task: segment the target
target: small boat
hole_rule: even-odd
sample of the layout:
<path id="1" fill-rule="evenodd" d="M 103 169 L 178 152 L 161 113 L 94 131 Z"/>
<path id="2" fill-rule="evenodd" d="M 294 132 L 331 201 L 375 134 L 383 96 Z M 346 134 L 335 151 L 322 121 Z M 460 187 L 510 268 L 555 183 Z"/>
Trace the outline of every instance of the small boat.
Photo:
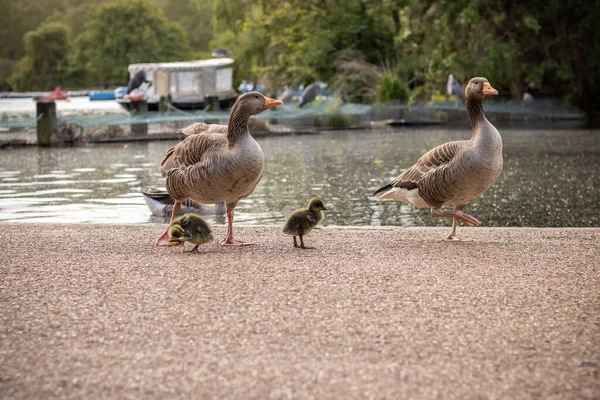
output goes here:
<path id="1" fill-rule="evenodd" d="M 64 92 L 61 90 L 61 86 L 57 86 L 53 92 L 48 93 L 44 93 L 40 96 L 34 97 L 35 100 L 41 102 L 52 102 L 58 100 L 64 100 L 68 102 L 70 102 L 70 93 L 68 92 Z"/>
<path id="2" fill-rule="evenodd" d="M 165 189 L 150 188 L 142 191 L 143 196 L 152 214 L 156 216 L 163 216 L 166 220 L 170 218 L 174 203 L 174 201 Z M 182 215 L 188 213 L 193 213 L 201 215 L 210 215 L 221 216 L 225 215 L 226 209 L 224 202 L 221 202 L 213 205 L 201 204 L 191 200 L 187 200 L 182 203 L 180 210 L 177 215 Z"/>
<path id="3" fill-rule="evenodd" d="M 126 87 L 118 87 L 113 91 L 114 93 L 115 99 L 120 99 L 124 97 L 127 93 L 128 88 Z"/>
<path id="4" fill-rule="evenodd" d="M 90 91 L 88 94 L 90 101 L 98 101 L 115 100 L 115 94 L 113 90 L 93 90 L 95 91 Z"/>
<path id="5" fill-rule="evenodd" d="M 220 108 L 225 109 L 229 108 L 234 104 L 238 94 L 233 88 L 233 70 L 234 60 L 230 58 L 217 58 L 213 59 L 162 63 L 148 63 L 130 64 L 128 68 L 131 81 L 135 80 L 136 75 L 144 77 L 143 82 L 128 93 L 129 97 L 116 98 L 120 105 L 128 111 L 132 109 L 131 96 L 142 96 L 146 99 L 149 111 L 157 111 L 161 97 L 168 98 L 173 107 L 183 110 L 201 110 L 217 99 Z"/>

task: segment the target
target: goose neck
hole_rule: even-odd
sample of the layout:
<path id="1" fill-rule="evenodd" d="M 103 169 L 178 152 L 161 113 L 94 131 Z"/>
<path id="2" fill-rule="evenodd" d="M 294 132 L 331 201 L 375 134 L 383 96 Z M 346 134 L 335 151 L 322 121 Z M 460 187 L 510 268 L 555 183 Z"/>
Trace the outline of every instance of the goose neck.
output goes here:
<path id="1" fill-rule="evenodd" d="M 469 118 L 471 126 L 475 133 L 475 128 L 482 122 L 486 119 L 483 110 L 482 101 L 478 99 L 470 98 L 466 98 L 466 108 Z"/>
<path id="2" fill-rule="evenodd" d="M 250 115 L 239 107 L 239 103 L 233 106 L 228 125 L 228 132 L 227 136 L 230 146 L 234 145 L 238 140 L 248 133 L 248 124 Z"/>

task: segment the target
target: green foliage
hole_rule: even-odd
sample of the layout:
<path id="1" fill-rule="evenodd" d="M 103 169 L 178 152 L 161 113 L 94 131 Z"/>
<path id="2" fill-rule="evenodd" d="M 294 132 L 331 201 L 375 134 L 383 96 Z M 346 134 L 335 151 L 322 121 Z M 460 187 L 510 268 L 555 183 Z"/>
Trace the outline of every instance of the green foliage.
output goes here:
<path id="1" fill-rule="evenodd" d="M 54 12 L 61 0 L 46 0 L 42 1 L 38 0 L 0 0 L 0 58 L 5 58 L 14 60 L 18 60 L 25 55 L 25 49 L 23 40 L 26 33 L 34 30 L 42 24 L 50 12 Z"/>
<path id="2" fill-rule="evenodd" d="M 147 1 L 139 0 L 117 0 L 102 5 L 98 8 L 88 28 L 77 40 L 77 57 L 76 62 L 82 65 L 99 79 L 104 82 L 122 82 L 127 73 L 128 65 L 134 63 L 183 60 L 187 59 L 190 51 L 185 32 L 179 25 L 167 20 L 161 10 L 151 6 Z"/>
<path id="3" fill-rule="evenodd" d="M 408 88 L 398 77 L 391 74 L 385 73 L 381 79 L 381 83 L 377 87 L 378 100 L 383 102 L 393 100 L 397 100 L 404 101 L 408 100 L 409 94 Z"/>
<path id="4" fill-rule="evenodd" d="M 381 69 L 377 65 L 367 62 L 359 51 L 353 50 L 346 50 L 338 53 L 336 63 L 335 61 L 336 72 L 331 81 L 331 86 L 345 101 L 354 102 L 372 103 L 377 100 L 378 95 L 377 88 L 381 81 L 383 73 Z"/>
<path id="5" fill-rule="evenodd" d="M 191 49 L 197 51 L 210 52 L 209 43 L 212 37 L 213 28 L 212 23 L 213 17 L 212 12 L 213 2 L 209 0 L 153 0 L 160 6 L 168 20 L 176 22 L 183 28 L 189 41 Z"/>
<path id="6" fill-rule="evenodd" d="M 23 87 L 26 71 L 45 70 L 33 53 L 27 53 L 22 37 L 51 22 L 65 24 L 73 39 L 52 36 L 58 43 L 41 47 L 66 49 L 66 56 L 50 58 L 47 63 L 55 65 L 52 75 L 26 84 L 37 89 L 51 87 L 50 80 L 60 77 L 73 85 L 88 86 L 97 82 L 125 83 L 127 64 L 209 57 L 211 49 L 222 48 L 230 50 L 235 61 L 234 85 L 243 79 L 261 81 L 272 93 L 286 83 L 295 86 L 320 79 L 327 82 L 347 100 L 365 102 L 396 98 L 406 99 L 405 82 L 409 86 L 412 100 L 429 100 L 436 91 L 444 91 L 449 72 L 464 83 L 473 76 L 486 76 L 502 95 L 520 99 L 526 89 L 563 98 L 590 114 L 600 109 L 596 95 L 600 90 L 600 30 L 596 27 L 600 16 L 600 0 L 505 2 L 490 0 L 175 0 L 0 0 L 0 59 L 9 60 L 0 62 L 0 88 L 6 88 L 6 76 L 13 71 L 19 59 L 20 72 L 13 80 Z"/>
<path id="7" fill-rule="evenodd" d="M 6 91 L 11 87 L 8 83 L 8 78 L 12 75 L 15 68 L 15 62 L 12 60 L 0 58 L 0 91 Z"/>
<path id="8" fill-rule="evenodd" d="M 342 129 L 350 127 L 351 121 L 350 116 L 343 114 L 339 109 L 335 109 L 328 112 L 325 117 L 326 118 L 325 125 L 329 128 L 338 129 Z"/>
<path id="9" fill-rule="evenodd" d="M 393 51 L 393 23 L 389 13 L 382 12 L 382 4 L 386 2 L 357 0 L 337 1 L 307 0 L 293 0 L 281 1 L 269 0 L 240 3 L 236 0 L 223 0 L 215 3 L 215 35 L 211 46 L 231 49 L 237 65 L 236 79 L 261 79 L 273 87 L 280 87 L 286 82 L 292 85 L 308 84 L 317 79 L 328 81 L 336 72 L 334 67 L 340 51 L 359 51 L 366 63 L 377 64 Z"/>
<path id="10" fill-rule="evenodd" d="M 25 37 L 25 56 L 19 63 L 19 72 L 9 79 L 10 84 L 16 89 L 21 91 L 32 90 L 50 90 L 59 85 L 64 84 L 68 81 L 70 72 L 68 58 L 70 50 L 69 31 L 67 27 L 59 23 L 52 23 L 40 26 L 37 30 L 28 33 Z"/>

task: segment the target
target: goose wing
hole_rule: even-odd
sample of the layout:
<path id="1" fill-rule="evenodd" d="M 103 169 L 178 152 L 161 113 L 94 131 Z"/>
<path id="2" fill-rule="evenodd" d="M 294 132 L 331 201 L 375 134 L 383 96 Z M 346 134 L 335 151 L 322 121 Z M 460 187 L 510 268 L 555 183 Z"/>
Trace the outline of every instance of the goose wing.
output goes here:
<path id="1" fill-rule="evenodd" d="M 190 136 L 195 135 L 206 133 L 221 133 L 226 134 L 228 129 L 228 125 L 208 124 L 202 122 L 192 124 L 185 128 L 177 130 L 177 133 L 182 134 L 186 136 Z"/>
<path id="2" fill-rule="evenodd" d="M 441 173 L 455 158 L 464 144 L 464 141 L 455 141 L 443 144 L 431 150 L 421 157 L 416 163 L 401 174 L 395 180 L 390 183 L 391 187 L 396 187 L 403 188 L 410 190 L 418 187 L 419 184 L 426 176 L 428 180 Z"/>
<path id="3" fill-rule="evenodd" d="M 161 172 L 164 177 L 169 170 L 175 168 L 180 169 L 185 168 L 199 164 L 203 164 L 214 157 L 218 157 L 220 153 L 226 149 L 228 144 L 227 137 L 223 134 L 219 132 L 205 132 L 201 133 L 192 134 L 175 146 L 169 149 L 164 159 L 161 164 Z"/>

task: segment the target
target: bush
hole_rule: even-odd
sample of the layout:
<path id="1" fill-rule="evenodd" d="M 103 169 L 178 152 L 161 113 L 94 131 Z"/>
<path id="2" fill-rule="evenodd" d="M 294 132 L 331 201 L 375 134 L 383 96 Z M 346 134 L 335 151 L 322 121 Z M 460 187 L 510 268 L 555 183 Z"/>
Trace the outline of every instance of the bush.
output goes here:
<path id="1" fill-rule="evenodd" d="M 409 91 L 407 86 L 396 76 L 387 73 L 382 75 L 381 79 L 381 83 L 377 87 L 377 93 L 379 101 L 384 102 L 394 100 L 407 101 L 409 96 Z"/>
<path id="2" fill-rule="evenodd" d="M 68 57 L 70 52 L 70 31 L 65 25 L 58 23 L 49 23 L 41 26 L 25 35 L 25 56 L 19 61 L 19 71 L 9 78 L 9 82 L 17 91 L 36 90 L 52 90 L 58 85 L 66 86 L 70 74 Z"/>

